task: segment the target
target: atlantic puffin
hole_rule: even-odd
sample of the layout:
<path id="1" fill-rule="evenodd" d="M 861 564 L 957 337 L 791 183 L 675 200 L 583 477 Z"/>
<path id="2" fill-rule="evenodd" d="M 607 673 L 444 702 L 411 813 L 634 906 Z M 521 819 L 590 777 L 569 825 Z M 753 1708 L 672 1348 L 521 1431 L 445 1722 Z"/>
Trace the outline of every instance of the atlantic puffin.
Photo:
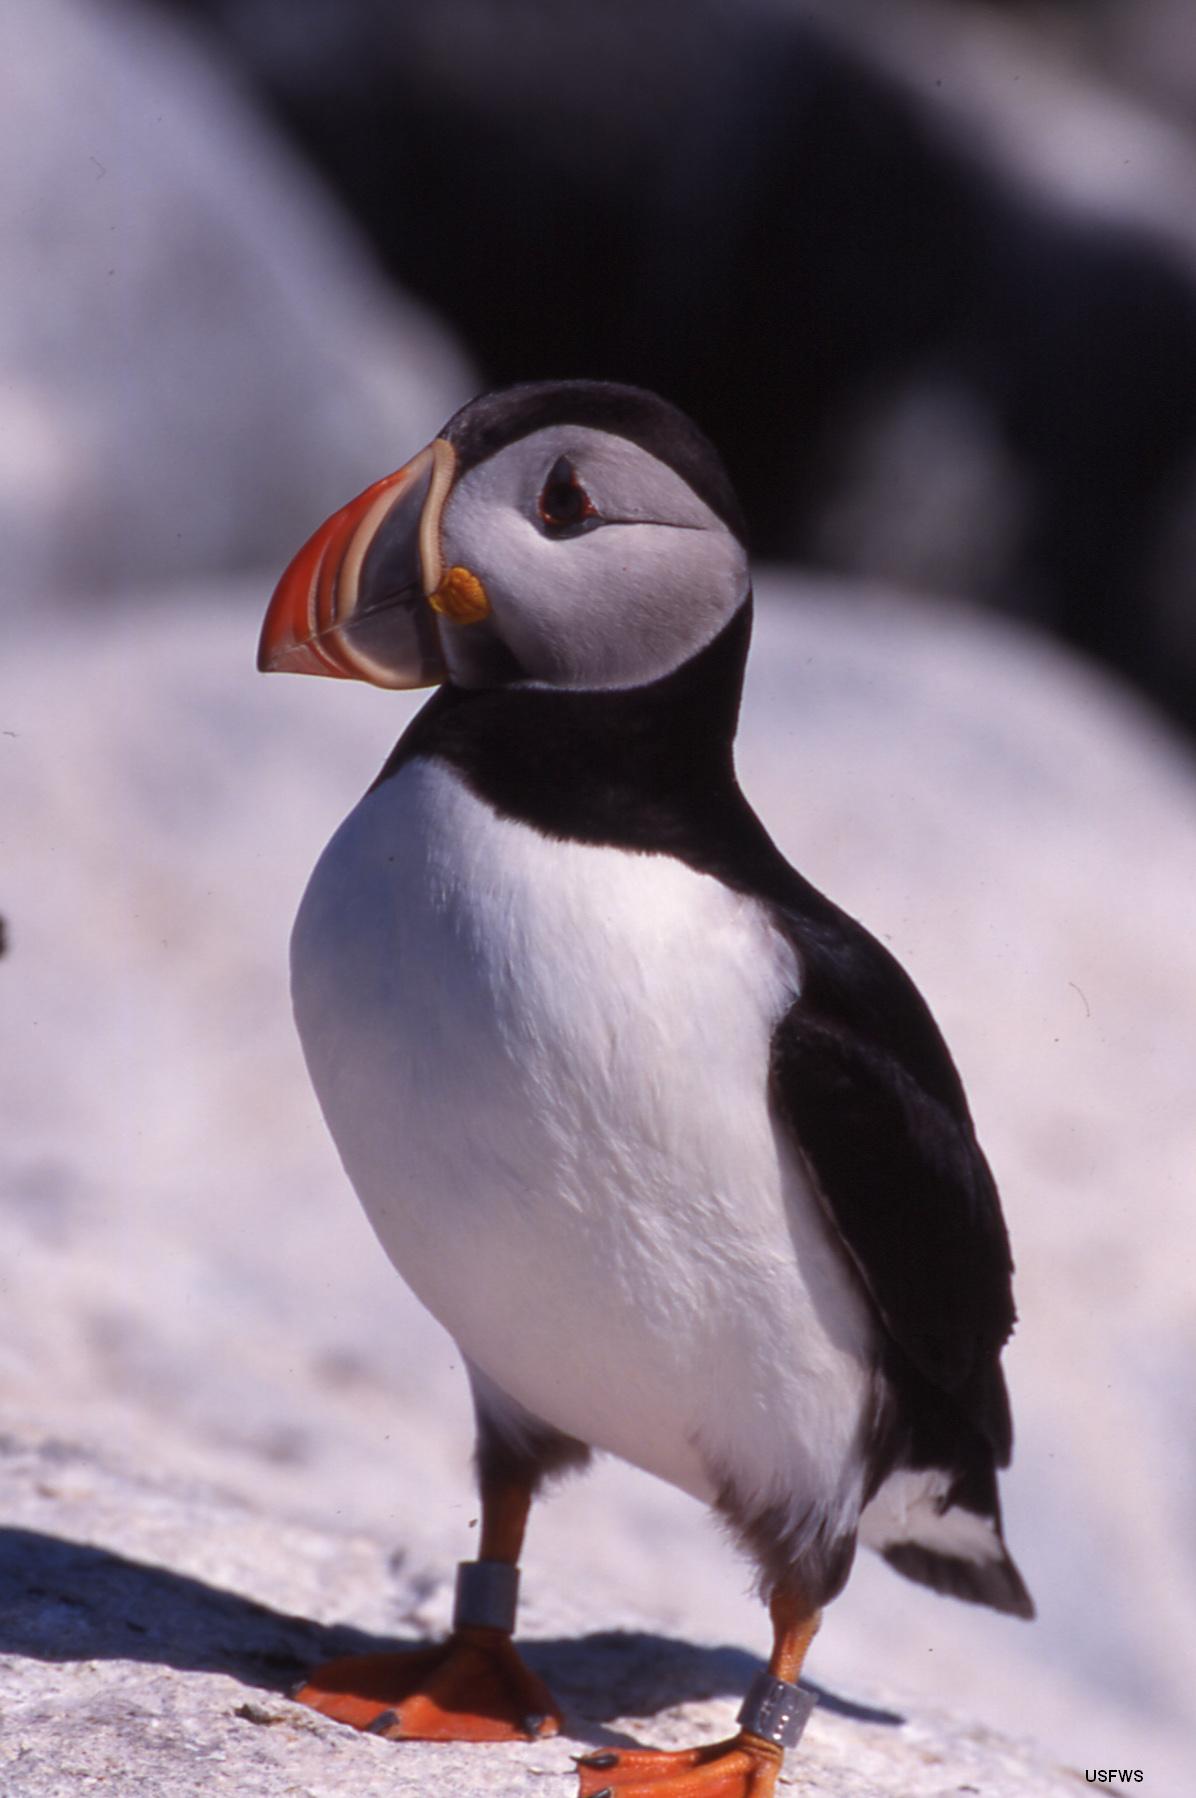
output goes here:
<path id="1" fill-rule="evenodd" d="M 921 995 L 888 950 L 787 864 L 739 789 L 732 757 L 753 608 L 742 511 L 717 451 L 688 417 L 654 393 L 606 382 L 526 383 L 473 400 L 412 460 L 350 502 L 315 533 L 282 576 L 265 617 L 258 666 L 436 690 L 317 862 L 291 938 L 293 1006 L 310 1076 L 346 1171 L 383 1246 L 412 1289 L 459 1343 L 476 1407 L 480 1558 L 459 1568 L 453 1634 L 427 1651 L 346 1658 L 313 1671 L 298 1696 L 333 1717 L 388 1737 L 492 1740 L 554 1733 L 560 1714 L 512 1644 L 521 1545 L 532 1499 L 545 1482 L 608 1450 L 712 1505 L 754 1560 L 774 1631 L 771 1660 L 749 1689 L 733 1739 L 682 1753 L 605 1750 L 579 1761 L 581 1798 L 762 1798 L 813 1707 L 797 1677 L 823 1607 L 844 1587 L 859 1540 L 915 1581 L 1026 1618 L 1033 1604 L 1003 1540 L 996 1474 L 1011 1458 L 1011 1417 L 999 1356 L 1014 1323 L 1007 1229 L 955 1065 Z"/>

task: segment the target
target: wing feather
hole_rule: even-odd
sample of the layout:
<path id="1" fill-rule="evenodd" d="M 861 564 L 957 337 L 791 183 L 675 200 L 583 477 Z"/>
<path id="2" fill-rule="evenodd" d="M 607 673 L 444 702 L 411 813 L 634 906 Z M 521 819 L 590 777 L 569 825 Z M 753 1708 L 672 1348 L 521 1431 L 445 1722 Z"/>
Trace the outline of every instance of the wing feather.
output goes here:
<path id="1" fill-rule="evenodd" d="M 803 990 L 774 1033 L 771 1064 L 773 1106 L 814 1176 L 815 1186 L 893 1341 L 920 1373 L 943 1391 L 959 1392 L 982 1377 L 1013 1328 L 1012 1262 L 996 1186 L 976 1136 L 957 1071 L 926 1004 L 902 969 L 874 938 L 828 904 L 822 919 L 786 917 L 784 923 L 804 966 Z"/>

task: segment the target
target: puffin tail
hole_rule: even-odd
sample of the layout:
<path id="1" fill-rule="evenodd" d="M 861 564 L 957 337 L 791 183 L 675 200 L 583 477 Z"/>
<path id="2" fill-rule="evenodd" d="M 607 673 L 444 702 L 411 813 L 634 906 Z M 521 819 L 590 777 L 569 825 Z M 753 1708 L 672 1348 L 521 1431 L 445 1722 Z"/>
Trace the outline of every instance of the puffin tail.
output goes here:
<path id="1" fill-rule="evenodd" d="M 939 1592 L 1029 1620 L 1036 1614 L 1027 1586 L 1004 1544 L 994 1470 L 977 1463 L 968 1474 L 942 1468 L 897 1469 L 883 1482 L 861 1517 L 859 1540 L 875 1550 L 896 1571 Z"/>
<path id="2" fill-rule="evenodd" d="M 1035 1616 L 1034 1602 L 1016 1565 L 1001 1542 L 999 1558 L 981 1561 L 939 1552 L 914 1541 L 891 1543 L 880 1550 L 883 1559 L 898 1572 L 939 1592 L 970 1602 L 987 1605 L 999 1611 L 1029 1620 Z"/>

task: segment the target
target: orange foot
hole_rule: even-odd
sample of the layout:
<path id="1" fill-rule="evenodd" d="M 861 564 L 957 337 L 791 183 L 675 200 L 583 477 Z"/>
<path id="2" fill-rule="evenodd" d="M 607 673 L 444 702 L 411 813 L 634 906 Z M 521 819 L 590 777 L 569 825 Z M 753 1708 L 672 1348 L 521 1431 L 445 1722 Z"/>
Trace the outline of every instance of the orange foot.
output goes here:
<path id="1" fill-rule="evenodd" d="M 782 1762 L 780 1751 L 757 1738 L 741 1734 L 729 1740 L 689 1751 L 603 1750 L 578 1761 L 579 1798 L 771 1798 Z"/>
<path id="2" fill-rule="evenodd" d="M 405 1653 L 383 1653 L 346 1657 L 322 1664 L 294 1694 L 297 1700 L 345 1724 L 384 1737 L 440 1741 L 499 1741 L 529 1739 L 558 1733 L 562 1719 L 544 1683 L 526 1666 L 507 1635 L 495 1630 L 463 1629 L 437 1647 Z"/>

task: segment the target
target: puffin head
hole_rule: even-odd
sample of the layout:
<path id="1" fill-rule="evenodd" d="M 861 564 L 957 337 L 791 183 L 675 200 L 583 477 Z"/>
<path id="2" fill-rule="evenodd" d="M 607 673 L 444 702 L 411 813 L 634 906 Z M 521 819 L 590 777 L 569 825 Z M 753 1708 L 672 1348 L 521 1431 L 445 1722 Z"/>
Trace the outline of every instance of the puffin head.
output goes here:
<path id="1" fill-rule="evenodd" d="M 448 682 L 462 689 L 522 682 L 585 689 L 638 687 L 673 671 L 707 645 L 750 600 L 742 515 L 721 460 L 709 441 L 681 411 L 652 393 L 618 384 L 573 381 L 527 384 L 481 397 L 458 412 L 435 440 L 408 463 L 352 500 L 317 530 L 286 569 L 270 602 L 259 648 L 259 668 L 356 678 L 398 689 Z"/>

